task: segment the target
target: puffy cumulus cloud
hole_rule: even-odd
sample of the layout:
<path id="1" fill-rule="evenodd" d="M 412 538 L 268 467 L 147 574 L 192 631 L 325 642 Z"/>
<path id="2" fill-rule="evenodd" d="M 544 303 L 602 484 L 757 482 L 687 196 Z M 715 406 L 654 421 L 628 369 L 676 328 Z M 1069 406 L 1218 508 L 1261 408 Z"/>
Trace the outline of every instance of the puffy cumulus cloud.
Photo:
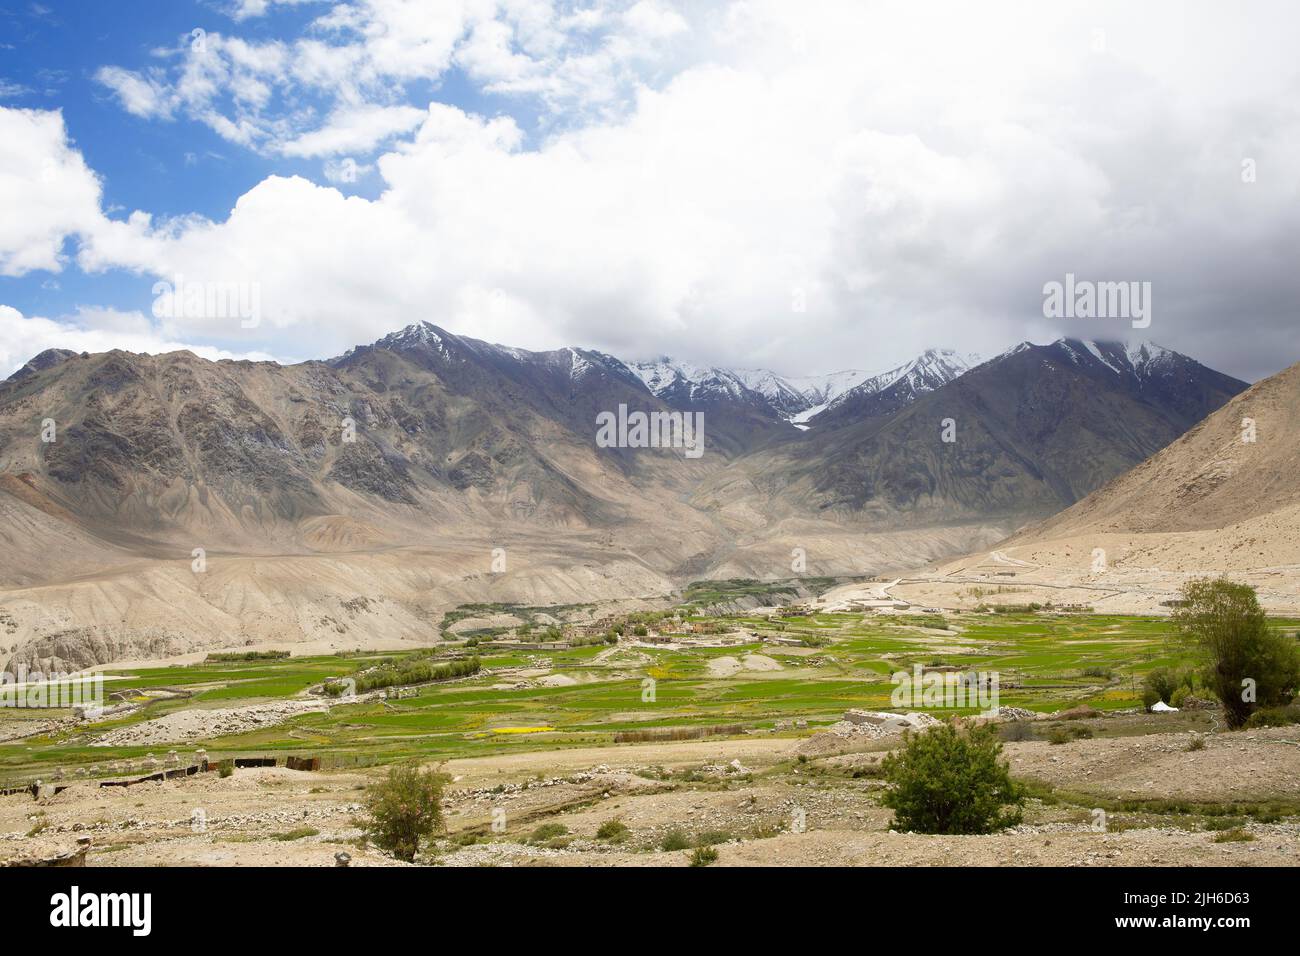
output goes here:
<path id="1" fill-rule="evenodd" d="M 70 144 L 61 112 L 0 108 L 0 242 L 0 276 L 19 276 L 36 269 L 59 271 L 64 265 L 63 249 L 67 236 L 88 231 L 100 220 L 100 182 L 87 166 L 80 153 Z"/>
<path id="2" fill-rule="evenodd" d="M 567 14 L 561 30 L 551 4 L 448 4 L 463 12 L 510 9 L 510 43 L 479 37 L 499 63 L 464 67 L 487 82 L 534 82 L 533 62 L 549 57 L 555 72 L 612 44 L 670 35 L 693 43 L 690 62 L 637 89 L 631 105 L 592 114 L 533 143 L 511 116 L 483 117 L 438 102 L 420 111 L 418 127 L 364 167 L 378 189 L 370 200 L 296 177 L 270 176 L 240 197 L 226 220 L 98 217 L 96 191 L 65 207 L 66 191 L 52 191 L 0 226 L 0 261 L 6 269 L 49 268 L 66 233 L 82 235 L 78 261 L 88 272 L 123 267 L 154 279 L 257 291 L 260 321 L 252 328 L 221 312 L 186 310 L 157 320 L 157 336 L 288 356 L 333 354 L 413 320 L 428 319 L 460 332 L 526 347 L 590 345 L 627 357 L 669 352 L 697 361 L 805 372 L 890 365 L 934 344 L 988 354 L 1019 340 L 1070 333 L 1112 339 L 1133 331 L 1121 320 L 1064 325 L 1042 318 L 1043 284 L 1065 276 L 1153 282 L 1155 319 L 1143 334 L 1243 377 L 1261 376 L 1292 360 L 1300 273 L 1292 262 L 1300 220 L 1300 119 L 1288 105 L 1300 90 L 1287 41 L 1300 15 L 1278 3 L 1258 7 L 1277 29 L 1262 31 L 1212 7 L 1183 22 L 1177 5 L 872 6 L 740 0 L 679 27 L 669 7 L 601 6 Z M 402 10 L 397 0 L 331 7 L 328 29 L 366 39 L 350 47 L 322 44 L 309 63 L 301 47 L 218 47 L 274 87 L 276 69 L 362 78 L 374 43 L 403 43 L 388 71 L 429 69 L 472 48 L 447 46 L 436 23 L 412 38 L 366 33 L 369 15 Z M 40 150 L 0 152 L 17 180 L 1 180 L 22 204 L 41 154 L 83 186 L 94 182 L 49 113 L 19 121 L 47 133 Z M 360 95 L 331 114 L 363 141 L 385 126 Z M 225 89 L 223 74 L 196 69 L 176 88 L 177 104 L 203 104 L 207 83 Z M 323 157 L 348 147 L 323 134 L 300 149 Z M 305 137 L 251 124 L 245 135 L 301 143 Z M 346 183 L 354 168 L 331 158 L 328 179 Z"/>
<path id="3" fill-rule="evenodd" d="M 606 116 L 632 102 L 639 87 L 653 78 L 653 74 L 685 61 L 678 57 L 678 42 L 693 28 L 675 6 L 655 0 L 598 4 L 581 10 L 563 9 L 549 3 L 525 0 L 503 4 L 496 16 L 471 18 L 466 38 L 456 46 L 455 63 L 490 93 L 536 96 L 554 118 Z M 712 6 L 698 3 L 691 8 L 702 18 Z"/>
<path id="4" fill-rule="evenodd" d="M 229 141 L 258 151 L 295 157 L 327 155 L 348 150 L 365 156 L 396 134 L 409 131 L 415 123 L 411 106 L 403 102 L 408 85 L 418 81 L 438 81 L 455 65 L 490 93 L 537 97 L 548 110 L 580 116 L 630 100 L 644 71 L 662 61 L 672 40 L 690 29 L 685 18 L 663 0 L 600 0 L 581 10 L 555 0 L 356 0 L 328 5 L 299 38 L 252 42 L 217 30 L 197 29 L 170 48 L 156 51 L 157 63 L 139 71 L 109 64 L 97 70 L 96 81 L 112 92 L 125 110 L 140 117 L 169 120 L 181 116 L 203 123 Z M 273 0 L 240 0 L 226 10 L 237 23 L 267 14 Z M 296 5 L 314 0 L 275 0 Z"/>
<path id="5" fill-rule="evenodd" d="M 643 86 L 627 111 L 556 132 L 534 147 L 510 117 L 485 118 L 433 103 L 413 136 L 375 161 L 383 192 L 368 201 L 299 179 L 269 178 L 242 196 L 226 222 L 129 220 L 97 231 L 81 252 L 86 269 L 123 265 L 157 275 L 260 284 L 265 321 L 246 336 L 277 354 L 294 354 L 306 330 L 321 352 L 335 352 L 417 318 L 526 348 L 586 343 L 626 356 L 671 352 L 698 360 L 813 372 L 835 365 L 884 366 L 936 343 L 987 354 L 1020 339 L 1071 332 L 1104 339 L 1132 332 L 1122 320 L 1064 327 L 1042 318 L 1042 285 L 1065 276 L 1153 281 L 1156 318 L 1144 334 L 1244 376 L 1267 374 L 1292 353 L 1300 271 L 1288 262 L 1299 227 L 1300 120 L 1286 106 L 1298 89 L 1286 46 L 1223 20 L 1170 36 L 1150 9 L 951 5 L 942 12 L 893 3 L 866 8 L 742 0 L 710 19 L 710 48 L 658 87 Z M 211 337 L 230 333 L 229 325 L 207 316 L 176 322 L 169 335 Z M 672 19 L 649 18 L 651 34 L 672 30 Z M 535 51 L 547 49 L 545 17 L 538 20 Z M 1203 67 L 1223 78 L 1212 90 L 1200 80 Z M 1246 158 L 1257 164 L 1255 181 L 1242 181 Z M 1297 15 L 1278 5 L 1269 12 L 1294 24 Z"/>
<path id="6" fill-rule="evenodd" d="M 208 359 L 239 359 L 268 360 L 270 356 L 259 352 L 237 353 L 205 345 L 191 345 L 169 340 L 160 335 L 149 319 L 140 313 L 95 308 L 81 309 L 75 316 L 59 320 L 25 315 L 10 306 L 0 305 L 0 378 L 8 377 L 34 356 L 47 349 L 58 348 L 81 352 L 102 352 L 113 348 L 151 354 L 188 350 Z"/>

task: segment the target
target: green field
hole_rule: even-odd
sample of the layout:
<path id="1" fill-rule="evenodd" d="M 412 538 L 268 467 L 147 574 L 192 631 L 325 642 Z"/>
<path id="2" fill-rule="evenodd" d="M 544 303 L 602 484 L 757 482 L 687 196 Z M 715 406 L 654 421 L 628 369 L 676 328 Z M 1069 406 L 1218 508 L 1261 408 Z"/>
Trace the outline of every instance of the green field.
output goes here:
<path id="1" fill-rule="evenodd" d="M 835 722 L 847 708 L 887 709 L 890 705 L 891 673 L 918 664 L 999 673 L 1001 704 L 1045 712 L 1084 703 L 1103 710 L 1140 707 L 1141 677 L 1153 667 L 1192 662 L 1176 642 L 1168 619 L 1095 615 L 948 615 L 949 631 L 912 626 L 899 619 L 848 614 L 820 615 L 772 623 L 756 618 L 709 619 L 731 626 L 810 641 L 810 647 L 787 647 L 753 641 L 739 646 L 682 650 L 593 646 L 555 652 L 480 650 L 484 671 L 470 679 L 421 686 L 414 697 L 341 705 L 254 732 L 182 744 L 115 748 L 89 747 L 92 735 L 185 708 L 227 707 L 296 697 L 330 677 L 343 677 L 392 655 L 376 654 L 210 663 L 112 672 L 123 679 L 106 682 L 108 690 L 171 688 L 193 696 L 156 701 L 129 716 L 40 737 L 0 742 L 0 779 L 10 785 L 94 764 L 105 774 L 111 761 L 164 754 L 172 745 L 184 755 L 203 745 L 213 757 L 272 754 L 320 755 L 327 765 L 373 764 L 413 757 L 439 759 L 510 751 L 610 744 L 618 731 L 727 724 L 770 730 L 780 719 L 805 718 L 810 728 Z M 714 676 L 708 667 L 711 659 L 761 653 L 781 663 L 782 670 Z M 547 667 L 548 673 L 577 681 L 567 686 L 504 689 L 495 685 L 520 679 L 509 668 Z M 5 717 L 33 719 L 50 713 L 10 711 Z M 646 678 L 654 681 L 654 700 L 643 701 Z M 1292 630 L 1299 622 L 1278 620 L 1274 625 Z"/>

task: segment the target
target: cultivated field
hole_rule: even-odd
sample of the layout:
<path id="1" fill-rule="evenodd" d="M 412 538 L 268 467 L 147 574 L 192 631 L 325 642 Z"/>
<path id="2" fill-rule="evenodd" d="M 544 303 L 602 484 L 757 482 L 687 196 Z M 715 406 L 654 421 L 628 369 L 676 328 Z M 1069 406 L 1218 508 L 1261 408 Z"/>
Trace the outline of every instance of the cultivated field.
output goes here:
<path id="1" fill-rule="evenodd" d="M 1212 708 L 1148 715 L 1141 705 L 1141 677 L 1152 668 L 1185 662 L 1166 618 L 1028 612 L 936 614 L 813 613 L 786 617 L 767 607 L 728 616 L 682 610 L 672 626 L 689 625 L 693 633 L 661 638 L 652 619 L 647 634 L 560 650 L 529 650 L 465 644 L 495 635 L 472 635 L 409 655 L 367 653 L 107 669 L 106 691 L 135 706 L 99 721 L 78 720 L 71 712 L 6 708 L 0 720 L 0 776 L 6 788 L 45 783 L 36 801 L 28 790 L 0 798 L 0 852 L 9 858 L 53 855 L 89 835 L 89 863 L 331 863 L 343 849 L 359 864 L 393 862 L 359 840 L 360 791 L 390 763 L 411 760 L 439 766 L 452 777 L 446 795 L 448 834 L 426 858 L 441 863 L 684 863 L 695 844 L 718 843 L 721 862 L 1132 863 L 1294 862 L 1300 847 L 1300 726 L 1224 733 Z M 1000 706 L 1025 719 L 1001 721 L 1011 773 L 1031 789 L 1023 825 L 993 837 L 940 837 L 890 833 L 891 812 L 880 805 L 880 758 L 902 740 L 847 732 L 845 710 L 891 711 L 892 673 L 920 666 L 928 672 L 997 672 Z M 335 699 L 318 692 L 332 678 L 359 677 L 386 658 L 410 661 L 416 654 L 438 663 L 478 656 L 482 669 L 473 676 Z M 125 787 L 97 786 L 199 762 L 274 757 L 281 766 L 203 773 Z M 289 757 L 320 758 L 319 771 L 285 769 Z M 978 714 L 970 707 L 928 710 L 939 719 Z"/>

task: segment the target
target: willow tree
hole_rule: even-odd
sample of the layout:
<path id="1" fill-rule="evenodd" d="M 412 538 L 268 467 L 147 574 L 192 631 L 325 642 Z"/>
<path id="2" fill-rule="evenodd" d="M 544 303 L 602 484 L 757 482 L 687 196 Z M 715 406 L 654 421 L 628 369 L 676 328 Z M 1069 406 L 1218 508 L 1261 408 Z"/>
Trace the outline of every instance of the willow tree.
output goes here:
<path id="1" fill-rule="evenodd" d="M 1256 708 L 1288 704 L 1300 689 L 1300 648 L 1294 638 L 1270 629 L 1253 587 L 1227 580 L 1203 578 L 1188 582 L 1183 588 L 1181 605 L 1174 611 L 1174 622 L 1183 638 L 1205 658 L 1204 684 L 1222 703 L 1229 728 L 1243 727 Z"/>

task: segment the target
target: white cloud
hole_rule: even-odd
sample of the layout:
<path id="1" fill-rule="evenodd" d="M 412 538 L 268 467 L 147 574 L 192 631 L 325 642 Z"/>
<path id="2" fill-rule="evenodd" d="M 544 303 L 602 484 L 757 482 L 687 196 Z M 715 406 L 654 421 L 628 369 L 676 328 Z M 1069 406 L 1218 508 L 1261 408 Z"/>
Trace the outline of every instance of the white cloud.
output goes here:
<path id="1" fill-rule="evenodd" d="M 27 95 L 33 91 L 28 87 L 0 78 L 0 99 L 12 99 Z M 1 44 L 0 48 L 5 48 Z"/>
<path id="2" fill-rule="evenodd" d="M 306 33 L 290 40 L 252 41 L 214 31 L 181 37 L 173 48 L 157 51 L 159 62 L 147 70 L 130 70 L 114 65 L 102 67 L 95 76 L 134 115 L 168 120 L 180 114 L 206 125 L 231 142 L 264 152 L 301 156 L 356 149 L 372 150 L 393 134 L 413 127 L 411 106 L 402 102 L 408 83 L 440 80 L 455 63 L 491 93 L 539 98 L 551 115 L 574 120 L 630 102 L 646 71 L 664 61 L 671 40 L 690 30 L 685 17 L 662 0 L 595 0 L 593 6 L 577 10 L 549 0 L 356 0 L 335 4 L 313 20 Z M 229 9 L 236 23 L 268 13 L 270 0 L 243 0 Z M 323 125 L 316 109 L 303 107 L 318 98 L 327 102 Z"/>
<path id="3" fill-rule="evenodd" d="M 0 275 L 16 276 L 38 269 L 58 271 L 63 267 L 62 249 L 67 236 L 91 229 L 99 219 L 100 183 L 78 152 L 69 143 L 61 113 L 0 107 L 0 238 Z"/>
<path id="4" fill-rule="evenodd" d="M 347 152 L 368 153 L 377 145 L 398 134 L 409 132 L 421 123 L 426 114 L 422 110 L 406 106 L 363 106 L 338 110 L 328 118 L 325 126 L 285 144 L 281 150 L 285 156 L 302 157 L 316 157 Z"/>
<path id="5" fill-rule="evenodd" d="M 252 331 L 212 317 L 170 321 L 160 334 L 295 355 L 306 340 L 323 356 L 421 318 L 457 331 L 527 347 L 587 344 L 630 357 L 667 351 L 695 360 L 813 372 L 844 365 L 883 367 L 935 343 L 986 353 L 1043 331 L 1041 287 L 1065 274 L 1154 281 L 1157 299 L 1152 338 L 1195 354 L 1228 354 L 1227 369 L 1249 375 L 1292 353 L 1299 273 L 1286 258 L 1300 229 L 1300 121 L 1287 106 L 1299 91 L 1284 28 L 1261 35 L 1214 11 L 1173 35 L 1166 27 L 1177 6 L 948 6 L 801 4 L 741 0 L 717 15 L 691 13 L 685 32 L 652 15 L 640 33 L 672 36 L 691 46 L 691 65 L 636 88 L 633 100 L 593 111 L 535 143 L 510 116 L 481 117 L 435 102 L 414 133 L 371 162 L 380 191 L 370 200 L 297 178 L 270 177 L 247 191 L 223 223 L 191 218 L 155 222 L 144 213 L 89 229 L 78 260 L 89 271 L 121 266 L 152 276 L 261 284 L 264 321 Z M 487 23 L 476 4 L 456 8 L 476 24 L 453 54 L 482 82 L 553 95 L 616 76 L 648 41 L 625 24 L 635 6 L 573 21 L 521 0 Z M 379 23 L 399 23 L 402 4 L 375 2 L 334 7 L 326 34 L 365 39 L 342 47 L 294 45 L 285 65 L 302 84 L 346 74 L 359 98 L 332 115 L 364 117 L 381 43 L 404 44 L 389 70 L 436 68 L 454 30 L 444 24 L 409 39 L 382 33 Z M 283 134 L 263 116 L 230 134 L 270 143 Z M 341 136 L 297 147 L 322 157 L 368 140 Z M 1259 160 L 1260 179 L 1247 186 L 1238 175 L 1244 155 Z M 1096 23 L 1106 24 L 1107 53 L 1091 51 Z M 1123 327 L 1072 329 L 1095 337 L 1120 336 Z M 1278 5 L 1268 15 L 1295 26 L 1295 11 Z M 330 160 L 325 178 L 337 182 L 341 161 Z M 1221 79 L 1207 88 L 1203 68 Z"/>
<path id="6" fill-rule="evenodd" d="M 624 23 L 637 35 L 651 39 L 663 39 L 685 32 L 689 29 L 687 22 L 677 11 L 652 0 L 638 0 L 623 16 Z"/>
<path id="7" fill-rule="evenodd" d="M 173 99 L 160 81 L 154 77 L 133 72 L 109 65 L 97 71 L 96 80 L 116 94 L 123 108 L 133 115 L 144 118 L 171 118 L 173 110 Z"/>
<path id="8" fill-rule="evenodd" d="M 228 359 L 270 360 L 270 356 L 260 352 L 237 353 L 209 346 L 191 345 L 161 337 L 147 318 L 138 312 L 124 312 L 108 309 L 81 309 L 75 317 L 59 320 L 24 315 L 9 305 L 0 304 L 0 329 L 4 333 L 0 341 L 0 379 L 6 378 L 37 354 L 48 349 L 59 348 L 79 352 L 100 352 L 115 349 L 152 354 L 188 350 L 209 360 Z"/>
<path id="9" fill-rule="evenodd" d="M 273 6 L 295 6 L 313 3 L 321 3 L 328 2 L 328 0 L 232 0 L 229 10 L 230 15 L 234 20 L 239 21 L 265 16 Z"/>
<path id="10" fill-rule="evenodd" d="M 327 160 L 323 163 L 322 170 L 324 176 L 330 183 L 343 184 L 355 183 L 362 177 L 374 171 L 375 166 L 368 164 L 359 164 L 349 156 L 336 160 Z"/>

